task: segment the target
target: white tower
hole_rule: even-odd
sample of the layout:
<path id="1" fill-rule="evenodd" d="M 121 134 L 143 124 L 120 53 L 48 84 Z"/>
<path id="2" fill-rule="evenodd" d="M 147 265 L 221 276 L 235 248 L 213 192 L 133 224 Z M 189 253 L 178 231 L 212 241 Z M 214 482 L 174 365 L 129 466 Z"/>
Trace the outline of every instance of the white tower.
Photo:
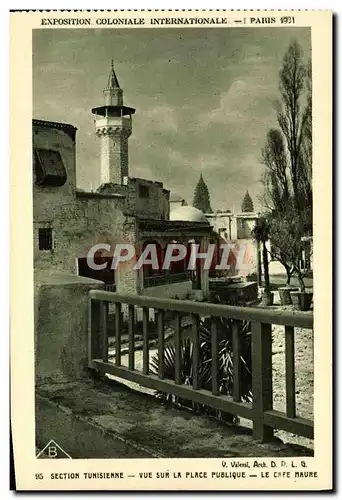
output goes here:
<path id="1" fill-rule="evenodd" d="M 95 114 L 95 127 L 97 136 L 100 138 L 101 148 L 100 158 L 101 160 L 101 184 L 106 183 L 123 184 L 123 177 L 128 177 L 128 139 L 132 132 L 132 116 L 135 112 L 135 109 L 123 105 L 123 92 L 120 86 L 114 70 L 113 59 L 107 85 L 103 92 L 105 97 L 105 105 L 92 109 L 92 113 Z"/>

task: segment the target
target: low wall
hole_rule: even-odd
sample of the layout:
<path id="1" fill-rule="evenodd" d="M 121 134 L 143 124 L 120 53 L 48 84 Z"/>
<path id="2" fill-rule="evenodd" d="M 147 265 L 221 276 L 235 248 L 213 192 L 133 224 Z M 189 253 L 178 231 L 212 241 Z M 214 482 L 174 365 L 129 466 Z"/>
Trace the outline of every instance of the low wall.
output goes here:
<path id="1" fill-rule="evenodd" d="M 189 298 L 192 293 L 192 281 L 185 281 L 183 282 L 173 283 L 162 285 L 145 288 L 143 289 L 141 294 L 146 296 L 163 298 L 178 299 L 184 299 Z"/>
<path id="2" fill-rule="evenodd" d="M 90 289 L 104 289 L 103 282 L 64 273 L 39 270 L 35 272 L 34 284 L 35 292 L 35 375 L 36 385 L 49 381 L 58 382 L 73 381 L 86 375 L 88 348 L 88 294 Z"/>
<path id="3" fill-rule="evenodd" d="M 210 283 L 210 289 L 211 293 L 215 295 L 219 295 L 222 300 L 226 303 L 245 304 L 256 301 L 258 297 L 258 289 L 257 282 L 247 282 L 243 281 L 235 283 L 231 283 L 222 281 L 218 281 L 212 280 Z"/>

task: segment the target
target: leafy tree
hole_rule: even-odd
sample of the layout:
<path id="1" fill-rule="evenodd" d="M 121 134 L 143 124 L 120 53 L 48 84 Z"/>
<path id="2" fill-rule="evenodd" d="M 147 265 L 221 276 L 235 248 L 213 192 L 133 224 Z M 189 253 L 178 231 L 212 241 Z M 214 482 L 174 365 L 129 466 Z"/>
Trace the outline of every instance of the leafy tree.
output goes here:
<path id="1" fill-rule="evenodd" d="M 305 220 L 295 207 L 294 203 L 290 203 L 287 208 L 286 213 L 275 215 L 270 219 L 270 235 L 272 243 L 272 254 L 281 261 L 285 262 L 286 266 L 289 284 L 292 273 L 296 274 L 300 285 L 301 291 L 304 292 L 305 288 L 304 278 L 310 269 L 301 267 L 303 244 L 302 238 L 305 231 Z"/>
<path id="2" fill-rule="evenodd" d="M 262 162 L 266 168 L 262 179 L 264 187 L 263 199 L 264 203 L 268 210 L 272 211 L 281 211 L 286 210 L 286 205 L 290 197 L 291 189 L 288 177 L 288 169 L 285 145 L 282 133 L 277 129 L 270 129 L 267 135 L 266 143 L 262 151 Z"/>
<path id="3" fill-rule="evenodd" d="M 241 209 L 242 212 L 252 212 L 254 211 L 254 207 L 252 199 L 247 189 L 246 192 L 242 202 Z"/>
<path id="4" fill-rule="evenodd" d="M 193 204 L 194 207 L 200 210 L 204 213 L 212 213 L 212 209 L 210 203 L 210 197 L 207 185 L 206 184 L 203 179 L 202 174 L 201 174 L 198 182 L 194 191 Z"/>

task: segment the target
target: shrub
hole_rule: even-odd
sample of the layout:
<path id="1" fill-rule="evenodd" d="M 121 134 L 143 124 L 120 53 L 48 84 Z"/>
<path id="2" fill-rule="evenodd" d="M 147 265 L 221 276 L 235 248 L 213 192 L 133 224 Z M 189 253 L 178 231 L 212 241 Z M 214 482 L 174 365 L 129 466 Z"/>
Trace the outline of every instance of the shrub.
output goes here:
<path id="1" fill-rule="evenodd" d="M 232 330 L 233 320 L 225 318 L 218 318 L 218 368 L 219 390 L 220 395 L 233 395 L 233 361 Z M 240 320 L 241 350 L 241 393 L 243 401 L 252 401 L 251 349 L 250 322 Z M 201 388 L 212 391 L 211 350 L 211 341 L 210 318 L 200 319 L 199 331 L 200 337 L 200 351 L 199 374 Z M 203 413 L 212 415 L 223 420 L 237 423 L 238 419 L 234 416 L 223 412 L 219 412 L 206 405 L 194 403 L 189 400 L 185 400 L 168 393 L 156 391 L 157 398 L 164 403 L 174 403 Z M 192 385 L 193 341 L 187 337 L 182 340 L 181 347 L 181 384 Z M 166 379 L 175 380 L 175 346 L 173 340 L 165 346 L 164 355 L 164 374 Z M 158 374 L 159 358 L 158 352 L 151 360 L 151 370 L 154 374 Z"/>

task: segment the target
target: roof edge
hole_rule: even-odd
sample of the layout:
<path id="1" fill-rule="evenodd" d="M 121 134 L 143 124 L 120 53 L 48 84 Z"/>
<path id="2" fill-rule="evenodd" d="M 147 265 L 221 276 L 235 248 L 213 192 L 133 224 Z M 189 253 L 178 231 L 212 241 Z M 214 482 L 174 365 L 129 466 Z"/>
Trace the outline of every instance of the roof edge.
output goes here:
<path id="1" fill-rule="evenodd" d="M 42 120 L 38 119 L 32 119 L 32 125 L 35 126 L 39 126 L 47 128 L 53 128 L 65 131 L 72 139 L 73 140 L 75 140 L 76 133 L 78 129 L 73 125 L 71 124 L 58 122 Z"/>

